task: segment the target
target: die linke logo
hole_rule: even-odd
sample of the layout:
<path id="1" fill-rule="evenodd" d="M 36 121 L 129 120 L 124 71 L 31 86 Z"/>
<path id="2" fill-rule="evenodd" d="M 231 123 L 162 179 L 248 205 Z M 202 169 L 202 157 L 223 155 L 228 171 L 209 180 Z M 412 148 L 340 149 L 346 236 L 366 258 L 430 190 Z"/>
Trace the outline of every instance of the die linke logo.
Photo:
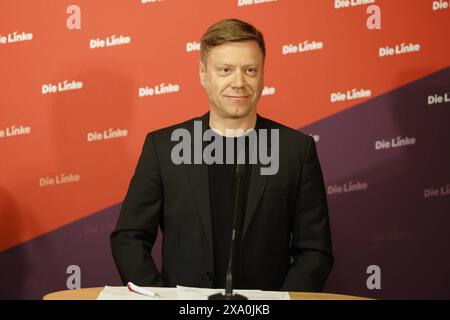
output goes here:
<path id="1" fill-rule="evenodd" d="M 320 141 L 320 135 L 316 134 L 307 134 L 310 135 L 312 138 L 313 136 L 313 138 L 316 143 Z"/>
<path id="2" fill-rule="evenodd" d="M 31 129 L 29 126 L 25 126 L 19 125 L 20 126 L 13 125 L 4 129 L 0 129 L 0 139 L 3 138 L 8 138 L 16 136 L 26 135 L 31 134 Z"/>
<path id="3" fill-rule="evenodd" d="M 269 87 L 265 86 L 262 92 L 262 96 L 267 96 L 274 95 L 276 91 L 277 90 L 273 87 Z"/>
<path id="4" fill-rule="evenodd" d="M 398 44 L 393 47 L 388 46 L 379 48 L 379 57 L 383 57 L 399 55 L 408 54 L 416 52 L 420 52 L 421 48 L 420 44 L 416 44 L 410 43 L 409 44 L 401 43 L 402 44 Z"/>
<path id="5" fill-rule="evenodd" d="M 348 89 L 345 93 L 339 92 L 331 93 L 330 98 L 330 102 L 334 103 L 337 102 L 347 101 L 371 97 L 372 93 L 372 91 L 367 89 L 358 89 L 360 90 L 353 88 L 355 89 L 349 90 Z"/>
<path id="6" fill-rule="evenodd" d="M 43 177 L 39 179 L 39 187 L 46 187 L 59 185 L 72 183 L 76 183 L 80 181 L 80 175 L 78 174 L 70 174 L 62 173 L 51 177 L 47 176 Z"/>
<path id="7" fill-rule="evenodd" d="M 111 222 L 107 223 L 93 224 L 89 224 L 84 226 L 84 234 L 86 235 L 90 235 L 108 232 L 108 233 L 112 232 L 115 228 L 115 223 Z"/>
<path id="8" fill-rule="evenodd" d="M 424 198 L 433 198 L 443 196 L 449 196 L 450 194 L 450 184 L 445 184 L 447 185 L 443 185 L 436 187 L 432 186 L 432 187 L 424 189 Z"/>
<path id="9" fill-rule="evenodd" d="M 277 0 L 239 0 L 237 1 L 237 5 L 238 7 L 245 6 L 254 5 L 266 3 L 273 2 L 277 2 Z"/>
<path id="10" fill-rule="evenodd" d="M 327 187 L 327 194 L 329 195 L 345 193 L 357 191 L 367 190 L 368 188 L 368 182 L 350 181 L 348 182 L 343 184 L 337 185 L 331 185 Z"/>
<path id="11" fill-rule="evenodd" d="M 300 53 L 312 51 L 322 50 L 324 46 L 324 43 L 320 41 L 303 41 L 303 42 L 296 44 L 287 44 L 282 46 L 282 54 L 284 55 Z"/>
<path id="12" fill-rule="evenodd" d="M 428 96 L 427 103 L 430 107 L 430 105 L 441 104 L 450 102 L 450 92 L 440 95 L 436 94 Z"/>
<path id="13" fill-rule="evenodd" d="M 180 92 L 180 85 L 176 84 L 170 84 L 161 83 L 161 84 L 150 87 L 144 86 L 146 87 L 140 87 L 138 93 L 139 97 L 153 96 L 167 94 Z"/>
<path id="14" fill-rule="evenodd" d="M 433 11 L 449 9 L 450 7 L 450 1 L 448 0 L 441 0 L 439 1 L 433 1 L 432 4 L 432 9 Z"/>
<path id="15" fill-rule="evenodd" d="M 405 230 L 393 230 L 386 232 L 373 234 L 372 237 L 372 242 L 375 243 L 379 243 L 389 241 L 389 242 L 396 241 L 403 241 L 409 239 L 411 239 L 413 236 L 412 232 Z"/>
<path id="16" fill-rule="evenodd" d="M 362 5 L 373 4 L 377 1 L 373 0 L 334 0 L 334 8 L 337 9 L 353 7 Z"/>
<path id="17" fill-rule="evenodd" d="M 87 135 L 87 142 L 90 142 L 107 140 L 119 138 L 123 138 L 128 136 L 128 130 L 124 129 L 116 129 L 111 128 L 104 130 L 101 132 L 93 131 L 95 132 L 89 132 Z"/>
<path id="18" fill-rule="evenodd" d="M 140 0 L 141 4 L 147 4 L 161 2 L 165 0 Z"/>
<path id="19" fill-rule="evenodd" d="M 200 43 L 199 43 L 195 41 L 191 42 L 188 42 L 186 45 L 186 51 L 189 52 L 200 51 Z"/>
<path id="20" fill-rule="evenodd" d="M 23 32 L 19 33 L 18 31 L 14 31 L 16 32 L 9 33 L 6 35 L 1 35 L 0 33 L 0 44 L 6 44 L 30 41 L 33 39 L 33 34 L 28 32 Z"/>
<path id="21" fill-rule="evenodd" d="M 102 48 L 109 47 L 125 45 L 127 45 L 131 43 L 131 37 L 129 36 L 124 36 L 120 35 L 120 36 L 113 35 L 108 37 L 104 39 L 97 38 L 95 39 L 91 39 L 89 43 L 89 48 L 92 49 Z"/>
<path id="22" fill-rule="evenodd" d="M 63 81 L 56 84 L 48 83 L 50 84 L 43 84 L 42 87 L 41 92 L 43 95 L 68 91 L 79 90 L 83 88 L 83 83 L 82 81 L 78 81 L 72 80 L 70 83 L 67 79 Z"/>
<path id="23" fill-rule="evenodd" d="M 381 150 L 395 148 L 409 146 L 411 146 L 416 144 L 416 138 L 412 137 L 404 137 L 398 136 L 389 140 L 385 140 L 375 141 L 375 150 Z"/>

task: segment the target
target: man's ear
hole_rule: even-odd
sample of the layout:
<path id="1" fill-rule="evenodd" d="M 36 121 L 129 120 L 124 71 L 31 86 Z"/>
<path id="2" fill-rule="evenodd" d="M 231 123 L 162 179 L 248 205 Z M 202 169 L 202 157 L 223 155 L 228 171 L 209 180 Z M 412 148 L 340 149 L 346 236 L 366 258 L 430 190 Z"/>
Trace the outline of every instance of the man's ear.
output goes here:
<path id="1" fill-rule="evenodd" d="M 199 75 L 201 84 L 205 89 L 206 81 L 206 67 L 202 61 L 203 60 L 199 60 Z"/>

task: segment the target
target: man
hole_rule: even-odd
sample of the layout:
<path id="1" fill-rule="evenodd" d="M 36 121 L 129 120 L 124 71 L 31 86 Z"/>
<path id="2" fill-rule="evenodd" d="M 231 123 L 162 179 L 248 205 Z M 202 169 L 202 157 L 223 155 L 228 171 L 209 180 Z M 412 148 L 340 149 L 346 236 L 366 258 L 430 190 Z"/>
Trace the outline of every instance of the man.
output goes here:
<path id="1" fill-rule="evenodd" d="M 233 282 L 236 288 L 294 291 L 322 291 L 333 264 L 332 247 L 325 189 L 314 141 L 311 137 L 258 115 L 256 108 L 263 89 L 265 46 L 262 34 L 250 24 L 234 19 L 228 19 L 212 25 L 202 37 L 199 70 L 201 82 L 209 98 L 209 112 L 201 117 L 148 134 L 120 214 L 116 229 L 111 236 L 112 252 L 123 283 L 130 281 L 144 286 L 167 286 L 224 287 L 230 247 L 231 231 L 234 213 L 235 197 L 239 196 L 237 235 Z M 228 156 L 232 161 L 212 161 L 205 158 L 199 161 L 199 147 L 180 151 L 179 142 L 182 136 L 193 145 L 198 128 L 213 129 L 210 139 L 203 140 L 200 149 L 211 146 L 213 140 L 224 141 L 223 146 L 236 141 L 232 149 L 224 148 L 223 160 Z M 271 142 L 256 144 L 262 151 L 266 147 L 276 163 L 267 168 L 268 161 L 249 162 L 252 148 L 249 133 L 255 133 L 261 140 L 268 131 Z M 159 225 L 163 234 L 162 269 L 159 273 L 150 254 L 157 235 Z M 237 155 L 244 150 L 236 150 L 237 139 L 246 139 L 244 173 L 238 187 L 236 181 Z M 210 154 L 214 158 L 222 152 L 220 147 Z M 240 131 L 244 135 L 227 134 Z"/>

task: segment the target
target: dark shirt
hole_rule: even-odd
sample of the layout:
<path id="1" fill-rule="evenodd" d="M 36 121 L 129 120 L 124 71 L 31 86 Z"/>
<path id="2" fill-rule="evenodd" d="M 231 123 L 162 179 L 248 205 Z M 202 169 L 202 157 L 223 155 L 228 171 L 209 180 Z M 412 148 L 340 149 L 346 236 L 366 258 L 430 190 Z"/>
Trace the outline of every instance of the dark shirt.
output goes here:
<path id="1" fill-rule="evenodd" d="M 212 212 L 214 260 L 213 288 L 225 288 L 226 276 L 229 260 L 232 229 L 235 201 L 236 186 L 237 150 L 237 139 L 246 139 L 246 145 L 245 156 L 246 161 L 244 174 L 240 180 L 239 211 L 240 218 L 237 222 L 237 229 L 235 251 L 233 266 L 233 288 L 239 288 L 239 283 L 241 263 L 241 257 L 240 257 L 242 237 L 242 230 L 251 172 L 251 164 L 248 163 L 248 138 L 244 137 L 234 138 L 223 137 L 219 135 L 215 135 L 215 139 L 222 139 L 223 143 L 223 164 L 214 163 L 208 166 L 210 189 L 210 196 Z M 234 146 L 234 159 L 233 164 L 226 164 L 226 140 L 233 140 Z"/>

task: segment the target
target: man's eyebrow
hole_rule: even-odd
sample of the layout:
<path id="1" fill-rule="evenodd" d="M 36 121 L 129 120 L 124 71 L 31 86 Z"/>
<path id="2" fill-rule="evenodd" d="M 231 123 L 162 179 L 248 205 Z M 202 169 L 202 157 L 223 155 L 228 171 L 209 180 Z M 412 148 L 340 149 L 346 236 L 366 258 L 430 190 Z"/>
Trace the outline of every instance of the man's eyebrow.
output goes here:
<path id="1" fill-rule="evenodd" d="M 235 67 L 235 65 L 226 63 L 218 63 L 214 66 L 219 67 Z M 259 66 L 258 63 L 253 63 L 255 64 L 250 64 L 244 65 L 241 67 L 257 67 Z"/>

